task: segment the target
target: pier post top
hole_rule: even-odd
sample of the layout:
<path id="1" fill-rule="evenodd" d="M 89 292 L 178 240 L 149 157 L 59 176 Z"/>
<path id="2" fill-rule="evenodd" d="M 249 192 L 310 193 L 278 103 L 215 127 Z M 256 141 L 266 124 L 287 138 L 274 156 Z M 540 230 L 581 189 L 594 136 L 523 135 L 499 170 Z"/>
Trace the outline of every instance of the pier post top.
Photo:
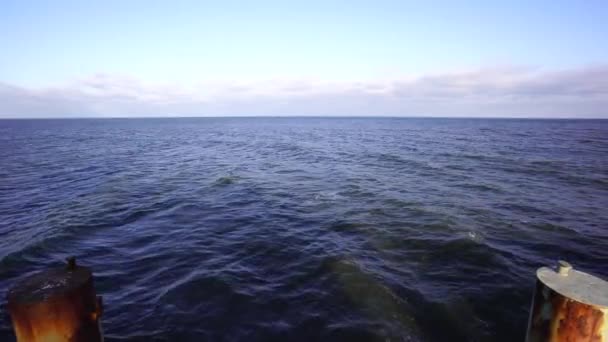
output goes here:
<path id="1" fill-rule="evenodd" d="M 537 272 L 538 279 L 545 285 L 561 295 L 584 304 L 608 308 L 608 282 L 595 276 L 576 270 L 567 262 L 563 261 L 559 261 L 557 271 L 548 267 L 541 267 Z"/>

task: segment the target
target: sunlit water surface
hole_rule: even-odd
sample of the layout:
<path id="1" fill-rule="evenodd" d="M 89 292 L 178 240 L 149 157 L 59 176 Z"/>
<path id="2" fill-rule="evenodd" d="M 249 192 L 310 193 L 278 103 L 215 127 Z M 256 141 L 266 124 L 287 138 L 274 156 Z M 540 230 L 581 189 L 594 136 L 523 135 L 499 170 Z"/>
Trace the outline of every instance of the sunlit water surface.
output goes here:
<path id="1" fill-rule="evenodd" d="M 30 120 L 0 121 L 0 291 L 1 297 L 0 340 L 14 340 L 4 301 L 7 288 L 29 273 L 58 265 L 70 254 L 94 270 L 97 292 L 105 298 L 103 325 L 107 340 L 172 341 L 317 341 L 519 341 L 524 337 L 536 268 L 565 258 L 579 268 L 604 276 L 608 275 L 608 121 L 425 119 L 213 118 L 203 119 Z"/>

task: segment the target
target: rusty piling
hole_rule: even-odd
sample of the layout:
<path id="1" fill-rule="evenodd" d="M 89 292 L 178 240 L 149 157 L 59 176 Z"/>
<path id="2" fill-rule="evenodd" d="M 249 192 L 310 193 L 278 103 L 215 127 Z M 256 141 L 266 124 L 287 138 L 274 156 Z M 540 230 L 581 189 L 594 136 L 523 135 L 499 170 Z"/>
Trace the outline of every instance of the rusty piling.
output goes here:
<path id="1" fill-rule="evenodd" d="M 608 282 L 586 273 L 576 270 L 568 263 L 560 260 L 557 270 L 546 267 L 538 268 L 536 286 L 528 326 L 526 341 L 531 342 L 572 342 L 577 341 L 600 342 L 608 342 Z"/>
<path id="2" fill-rule="evenodd" d="M 18 342 L 65 342 L 103 341 L 100 320 L 102 313 L 102 304 L 101 297 L 97 297 L 95 292 L 92 273 L 89 268 L 77 265 L 75 258 L 68 258 L 66 266 L 52 269 L 34 274 L 15 285 L 8 293 L 8 308 Z"/>

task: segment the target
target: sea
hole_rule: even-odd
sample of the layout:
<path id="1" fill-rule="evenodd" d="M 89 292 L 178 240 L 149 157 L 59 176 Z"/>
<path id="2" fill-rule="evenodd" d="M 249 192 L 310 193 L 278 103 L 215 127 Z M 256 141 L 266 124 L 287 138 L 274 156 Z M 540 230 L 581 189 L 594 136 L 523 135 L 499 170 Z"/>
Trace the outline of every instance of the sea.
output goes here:
<path id="1" fill-rule="evenodd" d="M 15 341 L 6 307 L 6 291 L 31 273 L 62 265 L 70 255 L 93 270 L 96 290 L 104 302 L 102 325 L 106 341 L 523 341 L 538 268 L 566 260 L 577 269 L 608 278 L 608 120 L 388 118 L 226 118 L 0 120 L 0 341 Z"/>

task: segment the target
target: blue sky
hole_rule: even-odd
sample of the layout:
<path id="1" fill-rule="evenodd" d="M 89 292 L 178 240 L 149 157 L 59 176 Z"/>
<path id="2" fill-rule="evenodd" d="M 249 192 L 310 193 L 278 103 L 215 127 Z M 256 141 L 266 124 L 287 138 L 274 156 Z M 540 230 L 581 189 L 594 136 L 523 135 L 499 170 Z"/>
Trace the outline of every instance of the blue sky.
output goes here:
<path id="1" fill-rule="evenodd" d="M 0 117 L 73 115 L 92 116 L 233 115 L 430 115 L 453 116 L 569 116 L 608 117 L 601 107 L 606 103 L 608 85 L 600 78 L 606 75 L 608 62 L 608 1 L 300 1 L 16 1 L 3 1 L 0 13 L 0 96 L 5 104 L 0 106 Z M 462 102 L 463 90 L 471 102 L 450 111 L 444 95 L 438 103 L 437 94 L 446 94 L 446 83 L 455 100 Z M 359 105 L 346 103 L 365 95 L 365 113 Z M 513 100 L 513 95 L 532 88 L 533 95 Z M 562 81 L 577 85 L 575 89 L 556 89 Z M 395 99 L 395 94 L 403 94 L 405 84 L 407 99 Z M 537 102 L 531 101 L 530 96 L 537 96 Z"/>

